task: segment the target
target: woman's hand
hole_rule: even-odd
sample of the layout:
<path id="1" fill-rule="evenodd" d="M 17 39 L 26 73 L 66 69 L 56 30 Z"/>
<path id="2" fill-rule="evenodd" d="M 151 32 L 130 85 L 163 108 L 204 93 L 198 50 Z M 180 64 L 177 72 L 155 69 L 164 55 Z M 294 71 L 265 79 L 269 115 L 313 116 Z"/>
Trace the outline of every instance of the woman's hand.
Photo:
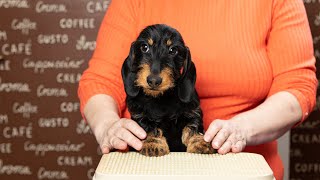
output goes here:
<path id="1" fill-rule="evenodd" d="M 146 132 L 134 121 L 130 119 L 127 119 L 124 118 L 111 122 L 100 131 L 102 131 L 101 135 L 97 138 L 98 142 L 103 153 L 109 153 L 112 149 L 116 149 L 123 150 L 127 149 L 128 145 L 132 147 L 137 150 L 139 150 L 142 148 L 142 144 L 141 139 L 147 138 L 146 137 Z"/>
<path id="2" fill-rule="evenodd" d="M 146 138 L 146 132 L 134 121 L 130 119 L 120 118 L 118 112 L 117 105 L 113 98 L 107 95 L 103 94 L 99 94 L 90 98 L 87 104 L 84 109 L 84 114 L 91 129 L 94 134 L 99 145 L 103 153 L 109 153 L 113 149 L 125 150 L 129 146 L 133 147 L 134 149 L 139 150 L 142 148 L 142 144 L 141 139 Z"/>
<path id="3" fill-rule="evenodd" d="M 241 125 L 241 120 L 235 119 L 225 120 L 221 120 L 217 119 L 212 122 L 206 132 L 205 131 L 204 140 L 207 142 L 212 142 L 212 148 L 217 149 L 219 154 L 225 154 L 229 152 L 232 152 L 237 153 L 243 151 L 247 144 L 248 135 L 248 131 L 242 123 Z"/>
<path id="4" fill-rule="evenodd" d="M 278 138 L 290 129 L 293 125 L 297 124 L 302 117 L 302 112 L 298 100 L 291 94 L 287 92 L 279 92 L 269 97 L 260 105 L 253 109 L 242 113 L 228 120 L 216 120 L 211 123 L 204 136 L 204 140 L 212 143 L 213 148 L 218 149 L 219 154 L 224 154 L 228 152 L 242 152 L 247 145 L 257 145 L 272 141 Z M 138 150 L 142 148 L 142 143 L 140 139 L 144 139 L 146 137 L 146 133 L 135 121 L 126 119 L 120 119 L 118 113 L 117 105 L 111 97 L 103 94 L 99 94 L 91 97 L 84 109 L 85 116 L 101 148 L 103 153 L 107 153 L 114 149 L 126 149 L 128 145 Z"/>
<path id="5" fill-rule="evenodd" d="M 230 152 L 242 152 L 247 145 L 258 145 L 273 141 L 281 136 L 300 121 L 302 117 L 302 110 L 298 101 L 295 96 L 288 92 L 281 91 L 267 98 L 265 101 L 255 108 L 241 113 L 228 120 L 216 120 L 211 123 L 204 136 L 204 140 L 212 143 L 213 148 L 218 149 L 218 153 L 223 154 Z"/>

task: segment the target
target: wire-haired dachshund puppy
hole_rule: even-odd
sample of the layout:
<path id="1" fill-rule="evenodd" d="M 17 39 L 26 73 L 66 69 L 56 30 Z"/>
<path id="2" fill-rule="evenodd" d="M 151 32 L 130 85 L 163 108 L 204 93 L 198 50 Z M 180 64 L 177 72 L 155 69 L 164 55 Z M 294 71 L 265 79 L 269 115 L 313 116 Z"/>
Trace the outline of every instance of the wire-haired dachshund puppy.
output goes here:
<path id="1" fill-rule="evenodd" d="M 136 121 L 147 133 L 147 137 L 143 142 L 143 146 L 140 153 L 147 156 L 161 156 L 167 154 L 171 151 L 186 151 L 192 153 L 213 153 L 214 151 L 210 143 L 205 142 L 203 138 L 203 131 L 202 112 L 200 108 L 199 98 L 195 89 L 196 73 L 195 66 L 191 59 L 190 51 L 184 42 L 179 32 L 175 29 L 166 25 L 160 24 L 156 24 L 147 27 L 141 32 L 136 41 L 132 43 L 129 54 L 122 66 L 122 76 L 126 94 L 127 94 L 126 101 L 132 119 Z"/>

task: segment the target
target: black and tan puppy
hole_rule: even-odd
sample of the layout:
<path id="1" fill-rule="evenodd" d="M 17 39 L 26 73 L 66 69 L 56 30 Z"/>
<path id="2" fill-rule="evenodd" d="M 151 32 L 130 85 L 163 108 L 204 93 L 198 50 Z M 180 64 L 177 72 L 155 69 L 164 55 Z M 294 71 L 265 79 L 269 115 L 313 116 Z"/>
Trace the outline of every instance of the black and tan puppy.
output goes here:
<path id="1" fill-rule="evenodd" d="M 203 140 L 203 134 L 202 112 L 200 108 L 199 98 L 195 89 L 196 73 L 195 66 L 191 59 L 190 51 L 186 46 L 179 32 L 173 28 L 162 24 L 155 24 L 147 27 L 141 32 L 136 41 L 132 43 L 129 55 L 126 59 L 122 67 L 122 76 L 124 83 L 125 91 L 127 95 L 126 102 L 132 119 L 136 121 L 147 133 L 147 137 L 143 142 L 143 147 L 140 153 L 149 156 L 161 156 L 167 154 L 171 151 L 185 151 L 193 153 L 213 153 L 214 151 L 210 144 Z"/>

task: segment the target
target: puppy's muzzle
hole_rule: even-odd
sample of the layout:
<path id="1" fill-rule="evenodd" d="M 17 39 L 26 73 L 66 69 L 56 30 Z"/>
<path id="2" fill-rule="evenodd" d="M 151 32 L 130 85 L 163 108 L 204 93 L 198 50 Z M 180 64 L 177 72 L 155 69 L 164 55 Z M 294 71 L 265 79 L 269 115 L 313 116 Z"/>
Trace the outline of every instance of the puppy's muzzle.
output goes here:
<path id="1" fill-rule="evenodd" d="M 149 75 L 147 78 L 147 82 L 149 86 L 153 89 L 157 88 L 162 82 L 162 78 L 156 75 Z"/>

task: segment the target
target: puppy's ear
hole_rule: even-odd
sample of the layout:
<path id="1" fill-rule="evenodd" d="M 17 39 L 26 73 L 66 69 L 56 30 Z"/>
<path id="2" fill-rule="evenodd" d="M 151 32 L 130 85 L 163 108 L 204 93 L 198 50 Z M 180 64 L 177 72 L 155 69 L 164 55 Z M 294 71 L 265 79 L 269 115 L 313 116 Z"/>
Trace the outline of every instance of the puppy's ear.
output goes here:
<path id="1" fill-rule="evenodd" d="M 179 98 L 182 102 L 186 103 L 190 102 L 193 95 L 195 91 L 196 72 L 195 66 L 193 62 L 191 60 L 191 56 L 189 48 L 187 46 L 187 49 L 186 58 L 184 63 L 183 70 L 181 77 L 178 83 L 178 94 Z"/>
<path id="2" fill-rule="evenodd" d="M 136 75 L 137 67 L 137 63 L 135 60 L 136 56 L 135 51 L 135 43 L 134 41 L 131 45 L 130 52 L 128 56 L 123 63 L 121 72 L 124 85 L 125 91 L 127 94 L 128 95 L 134 97 L 138 95 L 139 91 L 139 87 L 135 86 Z"/>

